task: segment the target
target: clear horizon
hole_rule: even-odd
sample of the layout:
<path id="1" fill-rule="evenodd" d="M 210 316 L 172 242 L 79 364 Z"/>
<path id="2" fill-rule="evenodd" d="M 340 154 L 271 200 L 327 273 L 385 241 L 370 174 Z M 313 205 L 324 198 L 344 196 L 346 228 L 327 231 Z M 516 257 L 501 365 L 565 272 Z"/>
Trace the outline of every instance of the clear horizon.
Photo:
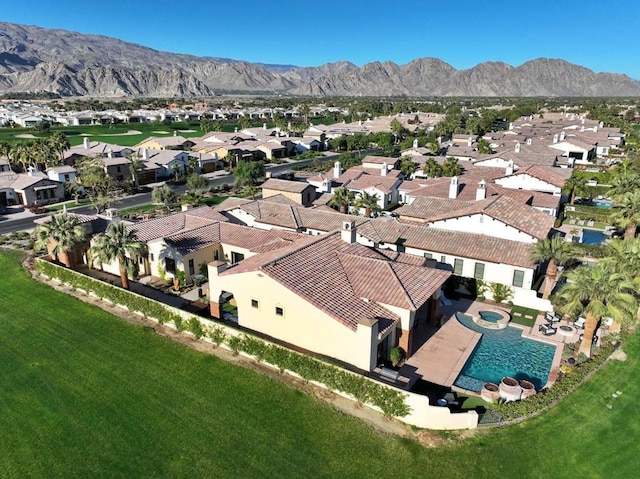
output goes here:
<path id="1" fill-rule="evenodd" d="M 635 35 L 640 28 L 640 2 L 584 0 L 566 0 L 560 4 L 551 0 L 543 0 L 530 4 L 515 4 L 504 0 L 481 2 L 465 0 L 408 0 L 401 2 L 382 0 L 339 2 L 328 0 L 309 9 L 292 0 L 283 0 L 270 5 L 258 0 L 245 0 L 240 8 L 227 2 L 217 5 L 202 1 L 190 2 L 188 11 L 182 3 L 171 0 L 140 0 L 121 5 L 71 0 L 56 2 L 35 0 L 27 4 L 0 0 L 1 21 L 108 36 L 163 51 L 279 65 L 316 66 L 331 62 L 348 61 L 360 66 L 375 61 L 405 64 L 418 58 L 435 57 L 460 70 L 485 62 L 503 62 L 515 67 L 538 58 L 562 59 L 597 72 L 621 73 L 640 80 L 640 64 L 636 62 L 638 41 Z"/>

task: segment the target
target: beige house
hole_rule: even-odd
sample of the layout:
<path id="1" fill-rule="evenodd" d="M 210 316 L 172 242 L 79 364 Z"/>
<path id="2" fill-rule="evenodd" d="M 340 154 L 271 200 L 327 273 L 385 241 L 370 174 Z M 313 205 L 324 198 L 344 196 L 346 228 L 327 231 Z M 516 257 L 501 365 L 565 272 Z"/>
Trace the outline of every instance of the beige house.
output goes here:
<path id="1" fill-rule="evenodd" d="M 223 302 L 232 296 L 238 308 L 239 325 L 302 349 L 346 363 L 364 371 L 371 371 L 381 362 L 388 359 L 391 348 L 398 344 L 410 355 L 420 346 L 418 338 L 427 324 L 439 319 L 438 312 L 440 288 L 451 273 L 421 266 L 425 260 L 413 256 L 375 250 L 356 243 L 354 223 L 346 222 L 342 231 L 318 237 L 306 237 L 285 248 L 251 257 L 230 268 L 219 262 L 209 263 L 209 280 L 212 316 L 220 317 Z"/>
<path id="2" fill-rule="evenodd" d="M 304 206 L 310 206 L 315 199 L 316 195 L 316 190 L 314 186 L 305 182 L 292 181 L 272 178 L 270 178 L 261 185 L 263 198 L 267 198 L 278 195 L 282 195 L 290 199 L 297 204 Z"/>

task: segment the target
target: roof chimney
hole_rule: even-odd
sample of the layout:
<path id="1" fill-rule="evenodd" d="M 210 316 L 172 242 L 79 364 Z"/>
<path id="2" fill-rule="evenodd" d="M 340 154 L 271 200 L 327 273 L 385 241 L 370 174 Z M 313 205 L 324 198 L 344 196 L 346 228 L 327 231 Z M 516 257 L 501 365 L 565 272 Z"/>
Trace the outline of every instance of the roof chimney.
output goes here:
<path id="1" fill-rule="evenodd" d="M 515 148 L 515 153 L 520 153 L 521 149 L 521 145 L 518 141 L 518 143 L 516 143 Z"/>
<path id="2" fill-rule="evenodd" d="M 564 141 L 566 137 L 566 135 L 564 131 L 563 130 L 560 134 L 560 141 Z"/>
<path id="3" fill-rule="evenodd" d="M 146 148 L 142 148 L 141 151 L 141 156 L 143 160 L 148 160 L 148 152 Z"/>
<path id="4" fill-rule="evenodd" d="M 532 143 L 532 138 L 527 138 L 526 143 L 527 145 L 531 145 Z"/>
<path id="5" fill-rule="evenodd" d="M 177 136 L 177 132 L 178 131 L 174 130 L 173 135 L 175 138 Z"/>
<path id="6" fill-rule="evenodd" d="M 110 148 L 107 152 L 107 157 L 109 158 L 113 158 L 113 152 Z"/>
<path id="7" fill-rule="evenodd" d="M 352 244 L 356 242 L 356 230 L 355 221 L 343 221 L 343 224 L 341 232 L 341 239 L 346 242 Z"/>
<path id="8" fill-rule="evenodd" d="M 342 172 L 341 165 L 339 161 L 336 161 L 334 164 L 334 169 L 333 174 L 334 178 L 338 178 L 341 174 Z"/>
<path id="9" fill-rule="evenodd" d="M 457 198 L 459 186 L 458 181 L 459 181 L 457 176 L 453 176 L 451 179 L 449 190 L 449 199 L 455 199 Z"/>
<path id="10" fill-rule="evenodd" d="M 321 188 L 323 193 L 326 192 L 326 193 L 330 193 L 331 191 L 331 184 L 332 184 L 331 180 L 327 178 L 323 178 Z"/>
<path id="11" fill-rule="evenodd" d="M 381 172 L 381 176 L 387 176 L 388 170 L 388 166 L 387 162 L 384 162 L 382 166 Z"/>
<path id="12" fill-rule="evenodd" d="M 473 141 L 471 135 L 469 138 L 468 136 L 467 142 L 467 146 L 470 147 L 472 146 Z"/>
<path id="13" fill-rule="evenodd" d="M 486 199 L 486 194 L 487 192 L 486 187 L 486 183 L 484 179 L 482 179 L 479 183 L 477 188 L 476 195 L 476 201 L 478 201 Z"/>
<path id="14" fill-rule="evenodd" d="M 33 166 L 30 166 L 27 168 L 28 176 L 34 177 L 37 176 L 36 173 L 35 168 L 34 170 Z"/>
<path id="15" fill-rule="evenodd" d="M 85 136 L 83 139 L 83 145 L 84 149 L 90 149 L 90 146 L 88 137 Z"/>
<path id="16" fill-rule="evenodd" d="M 559 136 L 556 132 L 556 134 L 554 134 L 553 139 L 553 144 L 559 143 L 558 142 Z"/>
<path id="17" fill-rule="evenodd" d="M 263 123 L 263 130 L 267 130 L 267 123 Z"/>
<path id="18" fill-rule="evenodd" d="M 414 148 L 418 148 L 419 147 L 419 143 L 417 138 L 416 137 L 413 141 L 412 147 Z"/>
<path id="19" fill-rule="evenodd" d="M 514 164 L 513 160 L 509 160 L 506 167 L 505 172 L 505 176 L 508 176 L 513 174 L 514 172 Z"/>
<path id="20" fill-rule="evenodd" d="M 604 127 L 604 123 L 602 121 L 599 123 L 599 127 L 602 128 Z"/>

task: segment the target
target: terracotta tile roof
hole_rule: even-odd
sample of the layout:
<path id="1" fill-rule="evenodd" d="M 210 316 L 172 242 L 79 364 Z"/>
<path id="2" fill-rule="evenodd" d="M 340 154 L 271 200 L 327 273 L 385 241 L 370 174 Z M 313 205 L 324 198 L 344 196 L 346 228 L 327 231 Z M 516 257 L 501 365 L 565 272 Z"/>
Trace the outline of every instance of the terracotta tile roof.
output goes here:
<path id="1" fill-rule="evenodd" d="M 268 275 L 350 329 L 355 331 L 361 320 L 378 320 L 382 329 L 390 327 L 389 321 L 395 323 L 400 317 L 375 302 L 375 298 L 390 304 L 412 309 L 421 305 L 440 287 L 451 273 L 389 261 L 375 251 L 357 243 L 351 244 L 342 241 L 339 232 L 319 237 L 310 237 L 280 251 L 252 257 L 223 272 L 222 276 L 249 271 L 259 270 Z"/>
<path id="2" fill-rule="evenodd" d="M 533 165 L 524 170 L 524 172 L 536 178 L 540 179 L 560 188 L 563 188 L 566 182 L 572 173 L 571 169 L 547 167 L 540 165 Z M 516 172 L 521 174 L 521 171 Z"/>
<path id="3" fill-rule="evenodd" d="M 500 264 L 506 264 L 529 268 L 535 267 L 530 257 L 533 246 L 522 242 L 503 239 L 481 234 L 457 232 L 419 225 L 405 223 L 393 218 L 377 218 L 357 228 L 357 233 L 377 243 L 396 244 L 401 242 L 404 246 L 421 250 Z M 423 262 L 423 257 L 413 256 Z"/>
<path id="4" fill-rule="evenodd" d="M 254 217 L 259 223 L 296 230 L 303 229 L 309 229 L 328 232 L 341 229 L 343 221 L 356 221 L 356 226 L 368 220 L 362 217 L 340 213 L 330 208 L 306 208 L 289 201 L 279 202 L 272 202 L 272 197 L 268 198 L 242 205 L 239 208 Z"/>
<path id="5" fill-rule="evenodd" d="M 489 216 L 530 235 L 535 238 L 540 239 L 546 238 L 554 223 L 554 218 L 529 206 L 524 205 L 509 197 L 503 195 L 489 198 L 479 201 L 468 207 L 450 212 L 432 216 L 426 219 L 429 222 L 435 222 L 452 218 L 482 214 Z"/>
<path id="6" fill-rule="evenodd" d="M 217 222 L 181 232 L 164 238 L 165 242 L 184 255 L 217 244 L 225 244 L 245 248 L 253 252 L 258 253 L 276 250 L 291 245 L 293 241 L 304 235 L 281 230 L 265 230 L 227 223 Z"/>
<path id="7" fill-rule="evenodd" d="M 476 201 L 469 201 L 453 200 L 446 198 L 441 198 L 429 196 L 419 196 L 409 205 L 405 205 L 395 210 L 396 213 L 402 217 L 426 220 L 433 217 L 440 217 L 448 213 L 452 213 L 456 211 L 463 210 L 474 205 Z M 422 193 L 422 189 L 417 191 Z M 447 181 L 447 189 L 449 182 Z"/>
<path id="8" fill-rule="evenodd" d="M 212 223 L 218 220 L 219 213 L 215 211 L 207 206 L 195 208 L 186 212 L 181 212 L 132 224 L 127 229 L 135 231 L 139 240 L 144 241 L 148 241 L 164 237 L 173 235 L 182 231 L 198 228 Z"/>

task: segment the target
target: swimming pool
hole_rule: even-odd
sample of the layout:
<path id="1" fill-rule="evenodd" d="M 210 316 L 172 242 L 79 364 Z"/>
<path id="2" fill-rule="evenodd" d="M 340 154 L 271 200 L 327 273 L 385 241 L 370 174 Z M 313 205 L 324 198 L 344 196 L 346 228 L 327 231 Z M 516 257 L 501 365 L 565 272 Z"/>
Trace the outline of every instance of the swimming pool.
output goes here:
<path id="1" fill-rule="evenodd" d="M 481 311 L 480 310 L 479 315 L 483 320 L 495 323 L 504 318 L 505 317 L 501 314 L 497 312 L 493 311 Z"/>
<path id="2" fill-rule="evenodd" d="M 597 230 L 587 229 L 583 229 L 582 242 L 584 244 L 601 244 L 605 240 L 610 238 L 601 231 Z"/>
<path id="3" fill-rule="evenodd" d="M 456 317 L 461 324 L 470 329 L 483 334 L 475 349 L 468 359 L 460 374 L 454 383 L 455 386 L 472 391 L 480 391 L 486 382 L 499 383 L 503 377 L 508 376 L 520 380 L 527 380 L 533 383 L 538 391 L 546 385 L 556 349 L 553 345 L 521 337 L 522 330 L 512 326 L 501 330 L 487 330 L 475 324 L 472 317 L 461 313 L 456 313 Z"/>

